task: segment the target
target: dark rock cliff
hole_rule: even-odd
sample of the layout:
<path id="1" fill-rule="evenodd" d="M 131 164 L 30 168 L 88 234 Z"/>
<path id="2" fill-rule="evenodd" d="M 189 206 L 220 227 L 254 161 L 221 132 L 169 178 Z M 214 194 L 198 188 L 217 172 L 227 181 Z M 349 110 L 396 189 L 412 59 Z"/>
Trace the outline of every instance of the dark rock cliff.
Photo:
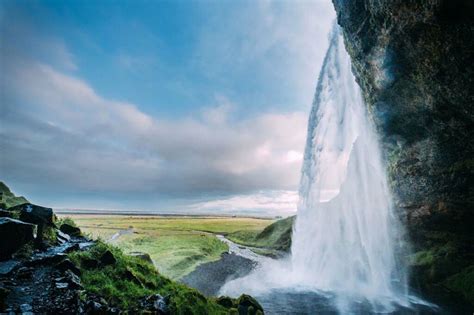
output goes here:
<path id="1" fill-rule="evenodd" d="M 343 29 L 346 47 L 353 61 L 353 71 L 363 92 L 365 100 L 383 142 L 388 164 L 389 179 L 395 196 L 395 203 L 410 235 L 415 252 L 413 264 L 426 266 L 424 272 L 415 269 L 414 275 L 423 274 L 423 281 L 446 285 L 474 300 L 474 283 L 469 283 L 470 289 L 453 285 L 453 276 L 464 272 L 473 282 L 472 266 L 474 259 L 474 184 L 473 180 L 474 158 L 474 2 L 470 0 L 461 1 L 445 0 L 410 1 L 404 0 L 333 0 L 339 24 Z"/>

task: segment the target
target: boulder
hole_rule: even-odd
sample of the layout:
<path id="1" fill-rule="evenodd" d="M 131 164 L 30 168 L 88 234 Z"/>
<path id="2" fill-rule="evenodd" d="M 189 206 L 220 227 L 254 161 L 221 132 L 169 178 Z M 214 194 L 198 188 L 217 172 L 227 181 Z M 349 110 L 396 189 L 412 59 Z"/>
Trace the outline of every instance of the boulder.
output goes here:
<path id="1" fill-rule="evenodd" d="M 222 297 L 218 297 L 216 301 L 217 303 L 218 304 L 226 308 L 232 308 L 234 304 L 233 299 L 227 296 L 220 296 Z"/>
<path id="2" fill-rule="evenodd" d="M 252 297 L 250 295 L 242 294 L 238 299 L 237 301 L 238 305 L 238 310 L 240 315 L 244 315 L 246 314 L 250 315 L 254 315 L 262 313 L 263 315 L 263 309 L 261 305 Z"/>
<path id="3" fill-rule="evenodd" d="M 100 259 L 101 264 L 104 266 L 108 265 L 112 265 L 116 263 L 116 259 L 112 253 L 108 250 L 102 254 L 102 255 Z"/>
<path id="4" fill-rule="evenodd" d="M 56 268 L 62 271 L 66 271 L 69 270 L 76 275 L 79 276 L 81 275 L 81 272 L 79 268 L 69 259 L 65 259 L 56 265 Z"/>
<path id="5" fill-rule="evenodd" d="M 76 227 L 66 223 L 65 223 L 60 226 L 60 231 L 73 237 L 77 237 L 81 235 L 81 231 L 80 228 Z"/>
<path id="6" fill-rule="evenodd" d="M 156 314 L 165 315 L 170 314 L 170 311 L 168 306 L 169 302 L 169 296 L 164 297 L 159 294 L 154 294 L 149 296 L 142 299 L 141 304 L 142 308 L 148 311 L 151 311 Z"/>
<path id="7" fill-rule="evenodd" d="M 148 253 L 140 252 L 130 252 L 129 255 L 133 257 L 136 257 L 140 259 L 153 265 L 154 264 L 153 261 Z"/>
<path id="8" fill-rule="evenodd" d="M 14 253 L 24 245 L 30 241 L 34 240 L 36 231 L 36 226 L 34 225 L 10 218 L 0 218 L 0 260 L 5 260 L 10 258 L 13 253 Z"/>
<path id="9" fill-rule="evenodd" d="M 29 203 L 26 203 L 9 208 L 9 211 L 20 211 L 20 219 L 25 222 L 40 225 L 50 226 L 54 226 L 55 217 L 54 213 L 52 209 L 36 205 Z"/>
<path id="10" fill-rule="evenodd" d="M 67 270 L 65 273 L 65 278 L 66 278 L 70 288 L 79 290 L 83 289 L 83 287 L 81 283 L 80 278 L 70 270 Z"/>

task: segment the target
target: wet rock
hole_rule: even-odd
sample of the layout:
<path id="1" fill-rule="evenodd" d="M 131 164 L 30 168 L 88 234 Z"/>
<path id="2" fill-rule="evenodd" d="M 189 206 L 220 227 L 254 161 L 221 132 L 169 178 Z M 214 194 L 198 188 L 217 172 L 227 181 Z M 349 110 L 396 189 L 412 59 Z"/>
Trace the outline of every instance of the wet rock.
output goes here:
<path id="1" fill-rule="evenodd" d="M 25 222 L 40 225 L 50 226 L 54 226 L 55 218 L 54 213 L 52 209 L 36 205 L 29 203 L 18 205 L 9 209 L 9 211 L 20 211 L 20 219 Z"/>
<path id="2" fill-rule="evenodd" d="M 254 315 L 259 314 L 258 312 L 262 313 L 263 315 L 263 309 L 261 305 L 252 297 L 248 295 L 244 294 L 242 294 L 238 299 L 237 301 L 238 305 L 237 309 L 238 309 L 240 315 Z"/>
<path id="3" fill-rule="evenodd" d="M 32 306 L 29 304 L 22 304 L 21 306 L 20 304 L 19 310 L 21 313 L 30 312 L 33 310 Z"/>
<path id="4" fill-rule="evenodd" d="M 81 266 L 86 269 L 94 269 L 98 267 L 99 266 L 99 262 L 97 260 L 90 258 L 85 258 L 81 260 Z"/>
<path id="5" fill-rule="evenodd" d="M 34 240 L 34 237 L 36 229 L 35 225 L 27 223 L 17 220 L 10 218 L 0 218 L 0 260 L 5 260 L 10 258 L 13 253 L 14 253 L 24 245 L 33 240 Z"/>
<path id="6" fill-rule="evenodd" d="M 69 242 L 71 238 L 70 237 L 68 234 L 61 232 L 63 231 L 57 230 L 56 231 L 57 240 L 61 243 Z"/>
<path id="7" fill-rule="evenodd" d="M 216 303 L 226 308 L 232 308 L 234 304 L 233 300 L 230 297 L 226 296 L 222 296 L 218 298 L 217 297 Z"/>
<path id="8" fill-rule="evenodd" d="M 142 299 L 141 304 L 142 308 L 146 310 L 156 312 L 161 315 L 166 315 L 170 314 L 170 311 L 168 306 L 169 302 L 169 296 L 164 297 L 159 294 L 154 294 Z"/>
<path id="9" fill-rule="evenodd" d="M 103 305 L 96 301 L 89 301 L 86 306 L 86 313 L 89 314 L 93 315 L 98 314 L 105 314 L 107 307 L 104 305 Z"/>
<path id="10" fill-rule="evenodd" d="M 16 272 L 16 278 L 20 280 L 29 279 L 31 279 L 33 274 L 34 268 L 28 267 L 20 267 Z"/>
<path id="11" fill-rule="evenodd" d="M 135 257 L 139 258 L 140 259 L 153 265 L 154 264 L 153 261 L 148 253 L 140 252 L 130 252 L 129 255 Z"/>
<path id="12" fill-rule="evenodd" d="M 57 289 L 67 289 L 69 286 L 70 285 L 66 282 L 57 282 L 55 285 Z"/>
<path id="13" fill-rule="evenodd" d="M 67 258 L 66 254 L 62 252 L 56 253 L 58 252 L 53 252 L 51 253 L 41 253 L 37 255 L 32 257 L 33 258 L 29 261 L 25 262 L 25 266 L 29 266 L 34 267 L 40 265 L 53 265 L 58 263 Z"/>
<path id="14" fill-rule="evenodd" d="M 15 269 L 22 263 L 18 260 L 11 259 L 11 260 L 0 262 L 0 277 L 9 275 Z"/>
<path id="15" fill-rule="evenodd" d="M 105 266 L 108 265 L 112 265 L 116 263 L 116 259 L 112 253 L 108 250 L 103 253 L 100 259 L 100 263 Z"/>
<path id="16" fill-rule="evenodd" d="M 0 312 L 4 310 L 6 306 L 5 302 L 6 298 L 8 295 L 10 291 L 10 290 L 1 285 L 0 286 Z"/>
<path id="17" fill-rule="evenodd" d="M 81 248 L 80 249 L 80 244 L 76 243 L 70 246 L 65 249 L 65 253 L 68 253 L 80 250 Z"/>
<path id="18" fill-rule="evenodd" d="M 75 289 L 82 289 L 83 287 L 81 283 L 80 278 L 75 274 L 69 270 L 65 272 L 65 278 L 66 278 L 70 288 Z"/>
<path id="19" fill-rule="evenodd" d="M 81 231 L 80 228 L 65 223 L 60 226 L 60 231 L 73 237 L 77 237 L 81 235 Z"/>
<path id="20" fill-rule="evenodd" d="M 56 269 L 57 268 L 62 271 L 66 271 L 69 270 L 76 275 L 79 276 L 81 275 L 81 272 L 79 268 L 69 259 L 66 259 L 56 265 Z"/>
<path id="21" fill-rule="evenodd" d="M 7 217 L 11 218 L 13 217 L 13 213 L 9 211 L 1 209 L 0 212 L 0 217 Z"/>

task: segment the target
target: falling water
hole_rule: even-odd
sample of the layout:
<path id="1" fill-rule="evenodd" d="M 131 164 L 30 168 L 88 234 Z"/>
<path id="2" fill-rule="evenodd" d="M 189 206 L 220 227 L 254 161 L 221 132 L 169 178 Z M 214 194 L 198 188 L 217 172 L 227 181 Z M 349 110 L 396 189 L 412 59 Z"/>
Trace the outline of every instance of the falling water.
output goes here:
<path id="1" fill-rule="evenodd" d="M 345 49 L 340 29 L 336 24 L 331 33 L 329 47 L 320 74 L 313 105 L 309 120 L 308 134 L 300 188 L 300 199 L 292 242 L 292 255 L 286 259 L 275 260 L 267 258 L 258 261 L 258 267 L 247 276 L 229 281 L 221 288 L 220 294 L 237 296 L 243 293 L 249 293 L 257 297 L 269 314 L 371 314 L 375 313 L 412 314 L 413 310 L 426 308 L 433 310 L 435 306 L 408 294 L 405 269 L 399 259 L 402 255 L 401 228 L 392 210 L 391 199 L 377 137 L 363 102 L 360 90 L 351 71 L 351 60 Z"/>
<path id="2" fill-rule="evenodd" d="M 328 292 L 335 292 L 341 308 L 350 308 L 352 302 L 359 299 L 372 303 L 374 310 L 387 310 L 393 303 L 405 304 L 405 270 L 397 261 L 399 227 L 392 211 L 391 198 L 374 128 L 368 117 L 359 88 L 351 71 L 351 60 L 344 47 L 341 31 L 336 25 L 332 32 L 328 51 L 321 70 L 309 123 L 307 141 L 300 188 L 300 199 L 293 237 L 292 254 L 292 266 L 300 282 Z"/>

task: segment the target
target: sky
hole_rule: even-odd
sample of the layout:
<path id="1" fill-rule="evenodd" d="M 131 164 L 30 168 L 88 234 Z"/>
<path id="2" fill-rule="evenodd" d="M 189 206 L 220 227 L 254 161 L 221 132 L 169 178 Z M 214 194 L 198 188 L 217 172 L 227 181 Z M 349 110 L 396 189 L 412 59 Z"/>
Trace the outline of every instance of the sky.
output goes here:
<path id="1" fill-rule="evenodd" d="M 327 36 L 335 15 L 331 0 L 297 1 L 24 1 L 3 0 L 0 4 L 0 110 L 0 177 L 15 193 L 24 195 L 32 202 L 56 208 L 145 210 L 161 212 L 278 214 L 295 211 L 308 117 L 318 73 L 328 44 Z"/>

